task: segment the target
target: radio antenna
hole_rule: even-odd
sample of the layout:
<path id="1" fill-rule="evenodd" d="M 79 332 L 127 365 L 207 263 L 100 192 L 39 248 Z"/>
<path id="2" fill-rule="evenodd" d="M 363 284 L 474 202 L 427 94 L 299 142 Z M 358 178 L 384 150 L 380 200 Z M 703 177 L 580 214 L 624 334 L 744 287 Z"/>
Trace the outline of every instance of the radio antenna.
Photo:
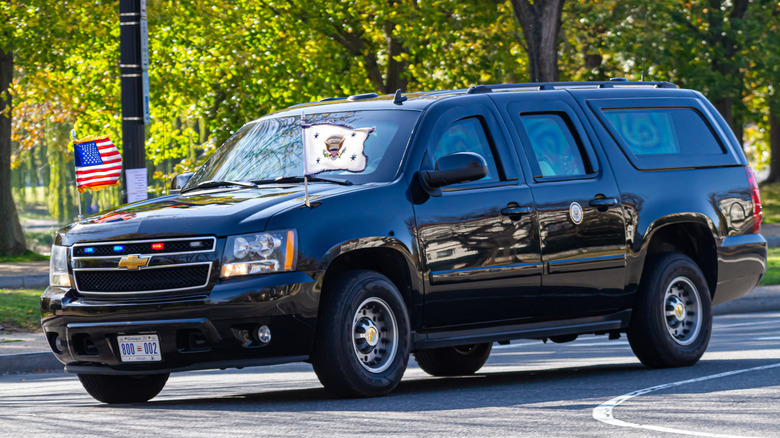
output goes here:
<path id="1" fill-rule="evenodd" d="M 649 22 L 648 18 L 649 16 L 649 8 L 648 1 L 645 1 L 645 8 L 644 27 L 643 32 L 645 33 L 645 37 L 643 38 L 642 51 L 642 62 L 641 81 L 644 82 L 645 73 L 645 69 L 647 66 L 647 37 Z"/>

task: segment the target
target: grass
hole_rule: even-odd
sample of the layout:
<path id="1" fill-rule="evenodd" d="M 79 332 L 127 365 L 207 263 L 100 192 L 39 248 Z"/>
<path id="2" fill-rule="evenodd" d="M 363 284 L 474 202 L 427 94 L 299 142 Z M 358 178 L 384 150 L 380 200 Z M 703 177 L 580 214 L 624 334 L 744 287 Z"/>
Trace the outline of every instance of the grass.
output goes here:
<path id="1" fill-rule="evenodd" d="M 0 254 L 0 263 L 22 262 L 39 261 L 48 261 L 50 257 L 49 256 L 45 256 L 29 250 L 28 250 L 23 254 L 18 256 L 14 256 L 10 255 Z"/>
<path id="2" fill-rule="evenodd" d="M 0 290 L 0 323 L 4 330 L 40 330 L 40 298 L 42 291 L 38 290 Z"/>
<path id="3" fill-rule="evenodd" d="M 763 223 L 780 223 L 780 183 L 769 184 L 761 185 L 760 188 L 761 199 L 763 208 Z"/>
<path id="4" fill-rule="evenodd" d="M 768 252 L 767 267 L 767 271 L 765 275 L 762 279 L 759 285 L 763 286 L 780 284 L 780 248 L 769 248 Z"/>

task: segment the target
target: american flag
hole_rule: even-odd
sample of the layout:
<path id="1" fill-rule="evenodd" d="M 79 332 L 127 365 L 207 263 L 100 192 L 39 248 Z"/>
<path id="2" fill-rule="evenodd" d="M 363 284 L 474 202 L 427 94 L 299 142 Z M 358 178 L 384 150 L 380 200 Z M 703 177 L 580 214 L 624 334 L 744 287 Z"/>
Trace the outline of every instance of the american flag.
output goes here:
<path id="1" fill-rule="evenodd" d="M 77 189 L 82 193 L 88 189 L 96 191 L 111 186 L 118 185 L 122 167 L 122 159 L 117 149 L 108 136 L 104 137 L 88 137 L 78 141 L 74 141 L 75 162 Z"/>

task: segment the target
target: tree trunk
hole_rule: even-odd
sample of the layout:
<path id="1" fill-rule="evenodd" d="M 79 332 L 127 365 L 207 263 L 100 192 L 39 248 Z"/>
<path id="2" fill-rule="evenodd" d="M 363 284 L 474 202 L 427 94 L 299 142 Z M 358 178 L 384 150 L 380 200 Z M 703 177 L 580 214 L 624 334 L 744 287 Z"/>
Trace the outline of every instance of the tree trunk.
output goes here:
<path id="1" fill-rule="evenodd" d="M 769 119 L 770 123 L 769 127 L 770 131 L 770 174 L 764 183 L 773 183 L 780 182 L 780 113 L 770 110 Z"/>
<path id="2" fill-rule="evenodd" d="M 546 82 L 557 81 L 559 77 L 558 66 L 558 44 L 564 0 L 535 0 L 533 4 L 528 0 L 511 0 L 515 15 L 522 29 L 525 40 L 530 72 L 530 81 L 535 82 Z"/>
<path id="3" fill-rule="evenodd" d="M 0 191 L 0 253 L 18 255 L 26 251 L 24 236 L 20 225 L 12 195 L 11 186 L 11 109 L 12 99 L 10 93 L 10 87 L 13 76 L 13 56 L 12 47 L 9 41 L 8 47 L 0 47 Z"/>

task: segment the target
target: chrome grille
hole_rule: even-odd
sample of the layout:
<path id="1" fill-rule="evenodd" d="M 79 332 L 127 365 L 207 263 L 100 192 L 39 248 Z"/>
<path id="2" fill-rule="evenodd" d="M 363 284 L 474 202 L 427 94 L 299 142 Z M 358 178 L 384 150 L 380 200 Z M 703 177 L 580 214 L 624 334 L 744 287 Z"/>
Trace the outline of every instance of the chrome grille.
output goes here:
<path id="1" fill-rule="evenodd" d="M 106 297 L 176 293 L 184 291 L 201 291 L 209 285 L 213 265 L 216 261 L 216 237 L 200 237 L 196 238 L 81 243 L 74 245 L 72 251 L 72 265 L 76 290 L 85 296 Z M 162 251 L 153 251 L 152 243 L 163 244 Z M 194 250 L 183 251 L 186 247 Z"/>

